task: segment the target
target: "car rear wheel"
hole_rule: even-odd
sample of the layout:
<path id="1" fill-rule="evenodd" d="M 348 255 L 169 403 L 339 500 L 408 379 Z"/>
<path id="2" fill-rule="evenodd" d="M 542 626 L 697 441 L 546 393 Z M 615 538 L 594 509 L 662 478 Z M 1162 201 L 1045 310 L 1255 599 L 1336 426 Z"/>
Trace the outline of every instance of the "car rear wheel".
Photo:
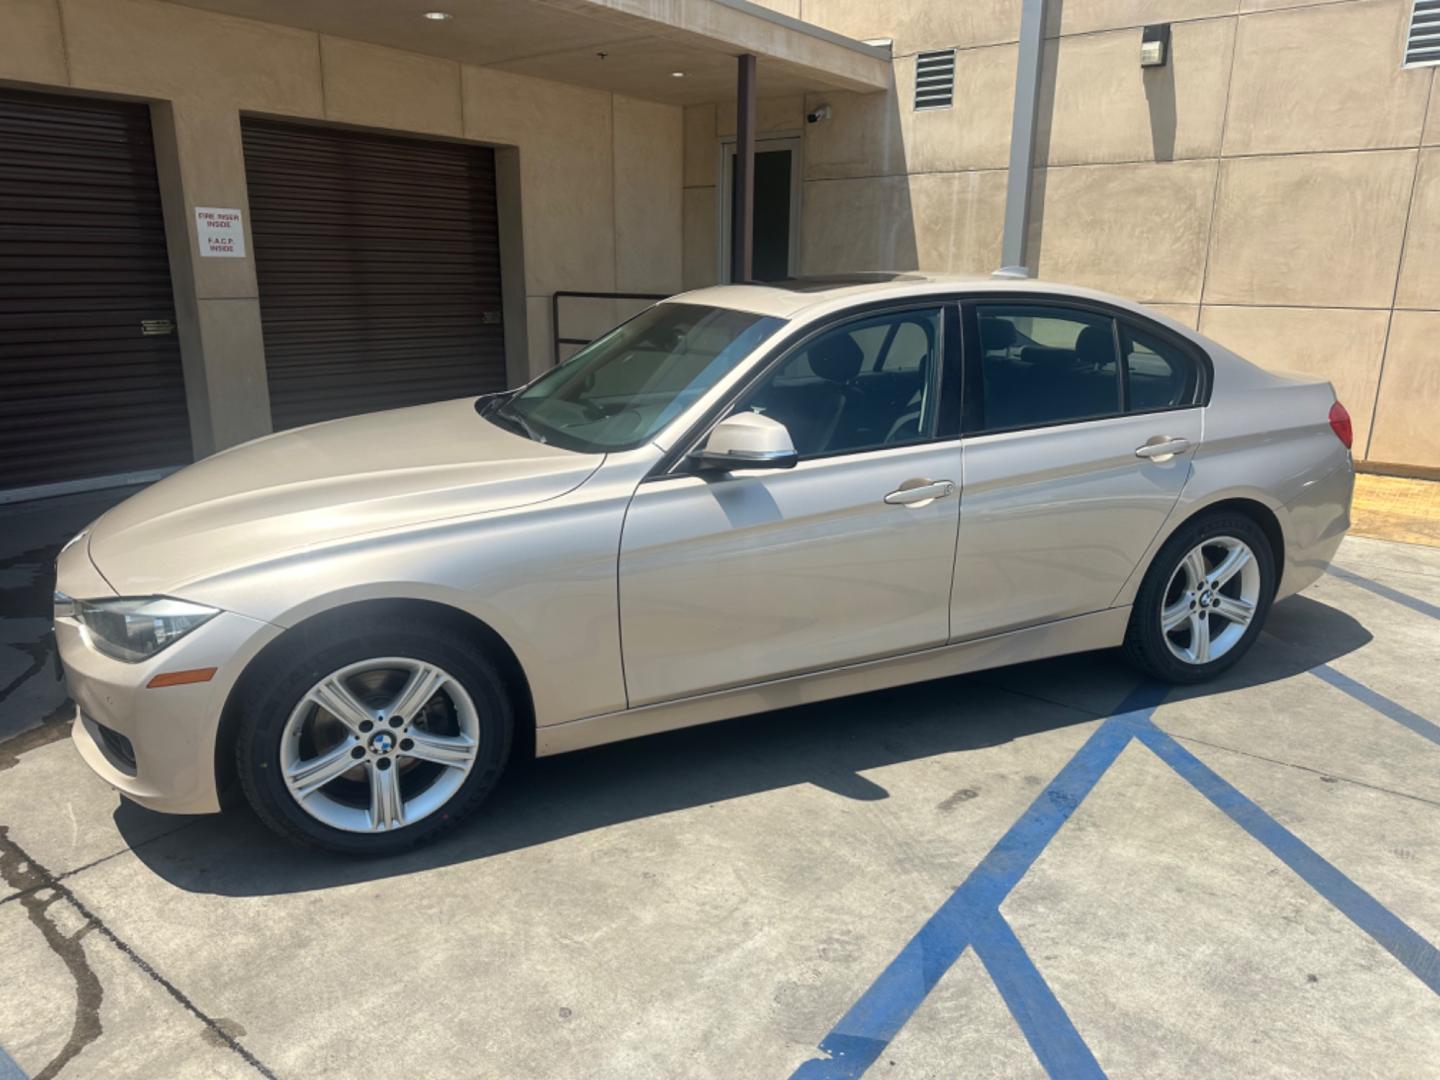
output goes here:
<path id="1" fill-rule="evenodd" d="M 244 791 L 261 818 L 279 833 L 313 846 L 354 854 L 386 854 L 425 842 L 470 814 L 493 789 L 508 758 L 513 736 L 513 713 L 504 679 L 467 644 L 422 623 L 378 631 L 357 629 L 300 649 L 266 672 L 264 688 L 247 707 L 236 747 L 237 767 Z"/>
<path id="2" fill-rule="evenodd" d="M 1213 678 L 1239 661 L 1259 634 L 1275 593 L 1276 577 L 1273 552 L 1263 530 L 1248 516 L 1219 512 L 1188 523 L 1166 542 L 1152 563 L 1134 601 L 1124 647 L 1125 656 L 1137 667 L 1163 680 L 1175 683 L 1194 683 Z"/>

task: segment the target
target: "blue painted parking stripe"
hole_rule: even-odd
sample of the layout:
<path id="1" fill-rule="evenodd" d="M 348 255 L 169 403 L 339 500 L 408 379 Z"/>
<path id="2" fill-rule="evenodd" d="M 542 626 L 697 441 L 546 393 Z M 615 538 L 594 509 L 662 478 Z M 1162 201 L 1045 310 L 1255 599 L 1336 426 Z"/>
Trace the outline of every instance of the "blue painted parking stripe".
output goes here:
<path id="1" fill-rule="evenodd" d="M 1063 1077 L 1067 1080 L 1103 1080 L 1105 1074 L 1008 923 L 998 912 L 992 912 L 978 920 L 974 935 L 974 948 L 1041 1064 L 1051 1077 Z"/>
<path id="2" fill-rule="evenodd" d="M 854 1080 L 868 1070 L 968 945 L 973 946 L 1042 1065 L 1052 1077 L 1103 1078 L 1102 1069 L 998 908 L 1132 739 L 1136 738 L 1396 959 L 1433 992 L 1440 994 L 1440 951 L 1152 722 L 1153 711 L 1165 698 L 1165 689 L 1148 683 L 1131 692 L 1115 715 L 1106 719 L 1025 812 L 818 1045 L 828 1056 L 804 1062 L 792 1075 L 792 1080 Z M 1377 701 L 1403 709 L 1367 688 L 1333 672 Z"/>
<path id="3" fill-rule="evenodd" d="M 1137 737 L 1214 805 L 1284 863 L 1423 982 L 1433 992 L 1440 994 L 1440 952 L 1375 899 L 1168 735 L 1147 721 L 1138 730 Z"/>
<path id="4" fill-rule="evenodd" d="M 27 1075 L 5 1050 L 3 1046 L 0 1046 L 0 1080 L 28 1080 Z"/>
<path id="5" fill-rule="evenodd" d="M 1325 663 L 1310 669 L 1310 673 L 1378 712 L 1386 716 L 1424 738 L 1440 746 L 1440 726 L 1340 672 Z"/>
<path id="6" fill-rule="evenodd" d="M 989 917 L 999 918 L 998 907 L 1133 737 L 1133 727 L 1107 721 L 1100 726 L 960 886 L 930 918 L 818 1046 L 829 1057 L 807 1061 L 793 1074 L 792 1080 L 850 1080 L 863 1074 L 876 1060 L 946 972 L 952 967 Z M 1134 690 L 1121 705 L 1121 716 L 1133 721 L 1144 721 L 1165 696 L 1165 688 L 1147 684 Z M 1049 1036 L 1034 1027 L 1035 1019 L 1061 1010 L 1057 1001 L 1051 1010 L 1034 1009 L 1016 1017 L 1033 1048 Z M 1016 956 L 1001 942 L 990 951 L 990 960 L 998 965 Z M 1024 976 L 1017 976 L 1013 992 L 1036 999 L 1033 987 L 1026 991 Z"/>
<path id="7" fill-rule="evenodd" d="M 1327 570 L 1330 574 L 1432 618 L 1440 619 L 1440 607 L 1434 604 L 1351 571 L 1331 565 Z"/>

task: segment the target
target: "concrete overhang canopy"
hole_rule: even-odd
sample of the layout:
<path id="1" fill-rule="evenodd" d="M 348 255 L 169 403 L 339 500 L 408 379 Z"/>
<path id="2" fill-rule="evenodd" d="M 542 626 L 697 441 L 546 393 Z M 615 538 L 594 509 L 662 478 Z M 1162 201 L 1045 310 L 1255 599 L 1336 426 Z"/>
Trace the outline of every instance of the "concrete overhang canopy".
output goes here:
<path id="1" fill-rule="evenodd" d="M 825 90 L 879 91 L 889 83 L 889 48 L 860 43 L 744 0 L 304 0 L 181 0 L 185 5 L 498 69 L 681 105 L 723 100 L 735 96 L 736 56 L 751 52 L 758 57 L 759 89 L 764 97 Z M 451 16 L 443 20 L 425 19 L 425 13 L 436 9 Z"/>

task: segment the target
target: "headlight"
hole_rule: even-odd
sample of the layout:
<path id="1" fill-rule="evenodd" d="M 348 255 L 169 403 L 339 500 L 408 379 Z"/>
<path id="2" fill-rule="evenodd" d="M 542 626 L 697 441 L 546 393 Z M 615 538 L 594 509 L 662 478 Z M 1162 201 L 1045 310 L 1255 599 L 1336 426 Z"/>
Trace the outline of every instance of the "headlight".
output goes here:
<path id="1" fill-rule="evenodd" d="M 74 600 L 73 615 L 86 629 L 94 646 L 102 653 L 124 662 L 135 663 L 154 655 L 218 614 L 218 609 L 165 597 L 140 597 L 92 601 Z"/>

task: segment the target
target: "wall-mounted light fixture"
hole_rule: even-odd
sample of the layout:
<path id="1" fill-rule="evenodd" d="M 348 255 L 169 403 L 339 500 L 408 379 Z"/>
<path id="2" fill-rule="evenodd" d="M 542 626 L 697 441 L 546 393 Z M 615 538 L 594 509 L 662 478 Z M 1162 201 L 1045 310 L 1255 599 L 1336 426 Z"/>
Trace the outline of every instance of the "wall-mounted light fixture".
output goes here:
<path id="1" fill-rule="evenodd" d="M 1142 68 L 1165 66 L 1168 62 L 1170 49 L 1170 23 L 1148 25 L 1143 28 L 1140 61 Z"/>
<path id="2" fill-rule="evenodd" d="M 427 11 L 422 14 L 424 18 L 431 21 L 449 21 L 452 17 L 450 13 L 438 11 Z"/>

